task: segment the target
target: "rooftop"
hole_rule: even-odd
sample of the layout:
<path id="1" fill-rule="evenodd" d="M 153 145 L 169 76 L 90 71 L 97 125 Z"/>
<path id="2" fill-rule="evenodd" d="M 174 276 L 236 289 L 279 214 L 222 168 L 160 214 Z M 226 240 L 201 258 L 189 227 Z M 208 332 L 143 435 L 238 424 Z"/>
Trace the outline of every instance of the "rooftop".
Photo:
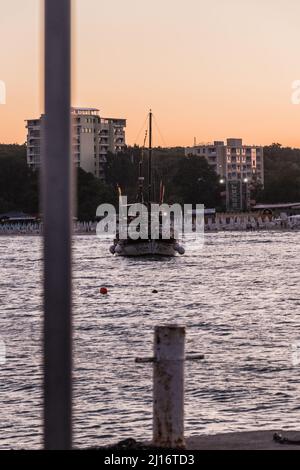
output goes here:
<path id="1" fill-rule="evenodd" d="M 73 107 L 72 109 L 71 107 L 71 112 L 75 114 L 91 114 L 95 115 L 96 114 L 98 115 L 100 110 L 96 108 L 87 108 Z"/>

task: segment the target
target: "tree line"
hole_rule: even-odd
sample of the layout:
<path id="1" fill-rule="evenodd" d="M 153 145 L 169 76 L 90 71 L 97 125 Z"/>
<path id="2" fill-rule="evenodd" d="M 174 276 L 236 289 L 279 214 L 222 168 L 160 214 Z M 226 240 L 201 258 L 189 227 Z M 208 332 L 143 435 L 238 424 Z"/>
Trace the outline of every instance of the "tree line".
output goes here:
<path id="1" fill-rule="evenodd" d="M 157 148 L 153 150 L 153 192 L 158 202 L 161 181 L 165 187 L 165 203 L 187 203 L 194 204 L 202 202 L 206 207 L 222 209 L 222 190 L 218 176 L 203 157 L 194 156 L 184 157 L 184 148 Z M 119 187 L 123 194 L 127 194 L 129 202 L 134 202 L 137 194 L 140 163 L 142 168 L 142 173 L 145 177 L 144 184 L 145 198 L 148 184 L 147 178 L 148 156 L 146 150 L 141 158 L 142 149 L 138 147 L 127 147 L 122 154 L 108 154 L 105 170 L 106 180 L 105 184 L 91 174 L 78 168 L 77 175 L 77 215 L 79 220 L 94 220 L 97 206 L 102 203 L 107 202 L 117 205 L 118 199 Z M 21 211 L 32 214 L 38 214 L 40 210 L 39 203 L 39 183 L 38 172 L 29 169 L 26 162 L 26 145 L 8 145 L 0 144 L 0 214 L 11 211 Z M 285 202 L 300 202 L 300 150 L 287 147 L 283 147 L 279 144 L 273 144 L 264 148 L 265 184 L 264 188 L 257 188 L 252 197 L 258 202 L 274 203 Z"/>

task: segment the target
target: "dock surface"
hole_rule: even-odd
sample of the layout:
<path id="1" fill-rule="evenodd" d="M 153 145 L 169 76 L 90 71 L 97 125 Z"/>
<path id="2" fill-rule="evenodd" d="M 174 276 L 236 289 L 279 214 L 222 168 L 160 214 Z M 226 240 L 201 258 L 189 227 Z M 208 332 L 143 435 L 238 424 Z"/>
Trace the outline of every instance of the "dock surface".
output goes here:
<path id="1" fill-rule="evenodd" d="M 188 450 L 300 450 L 300 445 L 292 444 L 281 444 L 273 440 L 273 436 L 276 432 L 280 434 L 285 438 L 300 441 L 300 431 L 297 432 L 293 431 L 281 431 L 271 430 L 269 431 L 261 431 L 239 432 L 221 434 L 211 435 L 194 436 L 186 439 L 186 445 Z"/>

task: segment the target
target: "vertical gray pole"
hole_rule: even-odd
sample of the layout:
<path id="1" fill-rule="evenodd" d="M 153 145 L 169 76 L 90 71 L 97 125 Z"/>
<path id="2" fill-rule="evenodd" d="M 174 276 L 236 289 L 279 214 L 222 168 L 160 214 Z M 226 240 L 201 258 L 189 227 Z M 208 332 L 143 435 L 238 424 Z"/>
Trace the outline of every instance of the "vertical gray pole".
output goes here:
<path id="1" fill-rule="evenodd" d="M 153 380 L 154 384 L 153 393 L 153 444 L 160 447 L 181 448 L 185 447 L 184 436 L 184 377 L 185 327 L 181 327 L 176 325 L 155 326 L 154 347 L 154 375 Z"/>
<path id="2" fill-rule="evenodd" d="M 150 240 L 151 236 L 151 224 L 152 220 L 151 213 L 151 206 L 153 194 L 152 193 L 152 111 L 150 108 L 149 117 L 149 142 L 148 163 L 148 237 Z"/>
<path id="3" fill-rule="evenodd" d="M 152 110 L 150 110 L 149 115 L 149 145 L 148 166 L 148 200 L 149 206 L 148 210 L 149 210 L 153 195 L 152 192 Z M 151 220 L 151 213 L 150 215 L 150 222 Z"/>
<path id="4" fill-rule="evenodd" d="M 244 195 L 245 197 L 244 193 L 244 189 L 243 185 L 244 185 L 242 178 L 240 181 L 240 211 L 244 211 L 246 201 Z"/>
<path id="5" fill-rule="evenodd" d="M 70 55 L 71 31 L 71 12 L 70 0 L 45 0 L 45 117 L 43 139 L 42 166 L 42 208 L 44 224 L 44 309 L 45 313 L 44 324 L 44 445 L 46 449 L 70 449 L 72 444 L 72 415 L 71 404 L 72 400 L 71 383 L 72 355 L 71 322 L 71 235 L 72 213 L 72 165 L 70 153 L 71 138 L 70 133 L 70 98 L 71 78 Z"/>
<path id="6" fill-rule="evenodd" d="M 246 184 L 246 211 L 248 212 L 250 210 L 251 204 L 251 199 L 250 190 L 249 181 L 247 181 Z"/>
<path id="7" fill-rule="evenodd" d="M 230 201 L 229 188 L 229 183 L 227 177 L 226 178 L 226 212 L 230 211 L 229 210 Z"/>

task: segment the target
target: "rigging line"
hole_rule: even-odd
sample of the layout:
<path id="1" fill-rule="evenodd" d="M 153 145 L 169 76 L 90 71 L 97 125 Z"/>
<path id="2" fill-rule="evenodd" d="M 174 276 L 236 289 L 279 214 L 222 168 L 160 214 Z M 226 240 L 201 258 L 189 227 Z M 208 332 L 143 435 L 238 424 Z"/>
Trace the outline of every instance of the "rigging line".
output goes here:
<path id="1" fill-rule="evenodd" d="M 155 125 L 157 129 L 161 139 L 164 146 L 167 147 L 167 145 L 163 135 L 159 128 L 157 120 L 154 114 L 153 116 Z"/>
<path id="2" fill-rule="evenodd" d="M 147 114 L 145 119 L 141 127 L 135 140 L 134 139 L 134 144 L 137 144 L 140 137 L 142 131 L 145 127 L 145 125 L 147 122 L 148 118 L 148 114 Z M 148 130 L 148 127 L 147 128 Z"/>

